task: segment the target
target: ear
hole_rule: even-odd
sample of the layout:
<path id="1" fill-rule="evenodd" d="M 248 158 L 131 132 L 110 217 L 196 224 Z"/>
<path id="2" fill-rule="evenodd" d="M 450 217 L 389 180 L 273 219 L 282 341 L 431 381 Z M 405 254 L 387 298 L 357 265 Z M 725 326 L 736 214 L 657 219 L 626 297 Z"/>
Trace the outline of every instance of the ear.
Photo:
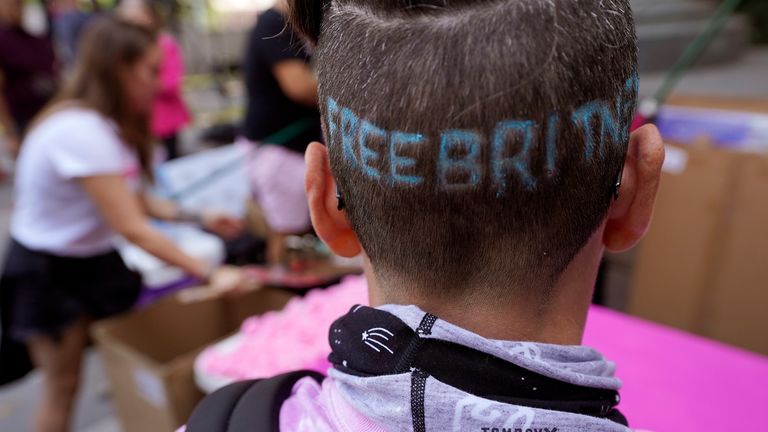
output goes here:
<path id="1" fill-rule="evenodd" d="M 345 210 L 338 210 L 338 203 L 336 195 L 336 185 L 330 169 L 328 152 L 325 146 L 314 141 L 308 147 L 305 154 L 306 168 L 305 184 L 312 224 L 317 234 L 335 254 L 344 257 L 353 257 L 359 254 L 362 248 L 355 234 L 349 224 Z"/>
<path id="2" fill-rule="evenodd" d="M 603 242 L 607 249 L 614 252 L 624 251 L 636 245 L 646 232 L 651 220 L 655 200 L 660 181 L 661 169 L 664 159 L 664 144 L 658 131 L 654 125 L 646 125 L 636 130 L 631 135 L 618 199 L 614 201 L 609 209 L 606 226 L 603 235 Z"/>

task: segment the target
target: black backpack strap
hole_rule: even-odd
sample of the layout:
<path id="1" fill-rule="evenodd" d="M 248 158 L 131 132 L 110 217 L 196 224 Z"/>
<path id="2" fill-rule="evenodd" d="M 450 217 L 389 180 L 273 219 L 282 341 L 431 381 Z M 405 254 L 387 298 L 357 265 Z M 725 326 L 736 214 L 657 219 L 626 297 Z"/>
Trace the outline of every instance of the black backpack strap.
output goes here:
<path id="1" fill-rule="evenodd" d="M 281 405 L 290 397 L 294 385 L 302 378 L 311 377 L 320 384 L 325 377 L 317 372 L 304 370 L 287 373 L 266 379 L 237 382 L 220 389 L 204 398 L 195 408 L 187 424 L 186 432 L 212 432 L 279 431 L 279 418 Z"/>

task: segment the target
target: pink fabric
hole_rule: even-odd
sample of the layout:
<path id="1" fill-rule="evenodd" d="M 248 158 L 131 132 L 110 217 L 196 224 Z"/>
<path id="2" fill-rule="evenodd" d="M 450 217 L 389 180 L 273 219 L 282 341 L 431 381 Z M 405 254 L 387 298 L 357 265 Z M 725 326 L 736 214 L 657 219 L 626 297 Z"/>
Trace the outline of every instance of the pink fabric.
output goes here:
<path id="1" fill-rule="evenodd" d="M 623 380 L 621 409 L 634 427 L 660 432 L 737 431 L 755 430 L 763 428 L 756 420 L 764 415 L 768 400 L 768 358 L 683 332 L 599 307 L 592 307 L 585 332 L 584 344 L 595 348 L 617 364 L 617 376 Z"/>
<path id="2" fill-rule="evenodd" d="M 351 276 L 346 278 L 338 285 L 322 290 L 313 290 L 304 297 L 292 299 L 281 312 L 271 312 L 247 319 L 242 325 L 239 334 L 242 341 L 235 347 L 220 348 L 214 345 L 203 352 L 198 360 L 202 371 L 209 375 L 227 379 L 231 381 L 267 377 L 298 369 L 309 369 L 325 373 L 330 365 L 327 360 L 330 349 L 328 343 L 327 332 L 334 320 L 347 313 L 354 304 L 368 304 L 367 284 L 362 276 Z"/>
<path id="3" fill-rule="evenodd" d="M 184 73 L 184 63 L 182 53 L 178 44 L 170 34 L 164 33 L 160 37 L 159 41 L 163 54 L 163 59 L 160 71 L 160 87 L 154 101 L 151 129 L 155 136 L 163 138 L 173 135 L 189 122 L 190 116 L 186 106 L 183 100 L 181 86 Z"/>
<path id="4" fill-rule="evenodd" d="M 301 233 L 310 228 L 310 216 L 304 187 L 305 167 L 304 155 L 277 145 L 256 145 L 249 171 L 251 175 L 253 193 L 271 229 L 281 233 Z"/>
<path id="5" fill-rule="evenodd" d="M 280 432 L 387 432 L 386 428 L 365 417 L 351 406 L 337 389 L 333 380 L 327 379 L 320 386 L 312 378 L 305 378 L 297 383 L 294 387 L 294 395 L 283 404 L 280 413 Z"/>

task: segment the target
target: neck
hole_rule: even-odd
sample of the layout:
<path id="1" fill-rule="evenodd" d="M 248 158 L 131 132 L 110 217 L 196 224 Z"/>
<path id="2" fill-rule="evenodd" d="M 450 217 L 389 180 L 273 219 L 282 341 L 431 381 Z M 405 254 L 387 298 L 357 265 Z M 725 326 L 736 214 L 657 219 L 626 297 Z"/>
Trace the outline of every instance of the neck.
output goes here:
<path id="1" fill-rule="evenodd" d="M 468 296 L 461 300 L 427 297 L 418 295 L 425 290 L 380 285 L 371 271 L 367 271 L 372 305 L 393 304 L 415 305 L 443 320 L 490 339 L 524 341 L 566 345 L 580 345 L 603 249 L 601 242 L 602 230 L 598 231 L 572 262 L 551 289 L 545 305 L 533 299 L 523 299 L 513 296 L 507 298 L 479 299 Z"/>

